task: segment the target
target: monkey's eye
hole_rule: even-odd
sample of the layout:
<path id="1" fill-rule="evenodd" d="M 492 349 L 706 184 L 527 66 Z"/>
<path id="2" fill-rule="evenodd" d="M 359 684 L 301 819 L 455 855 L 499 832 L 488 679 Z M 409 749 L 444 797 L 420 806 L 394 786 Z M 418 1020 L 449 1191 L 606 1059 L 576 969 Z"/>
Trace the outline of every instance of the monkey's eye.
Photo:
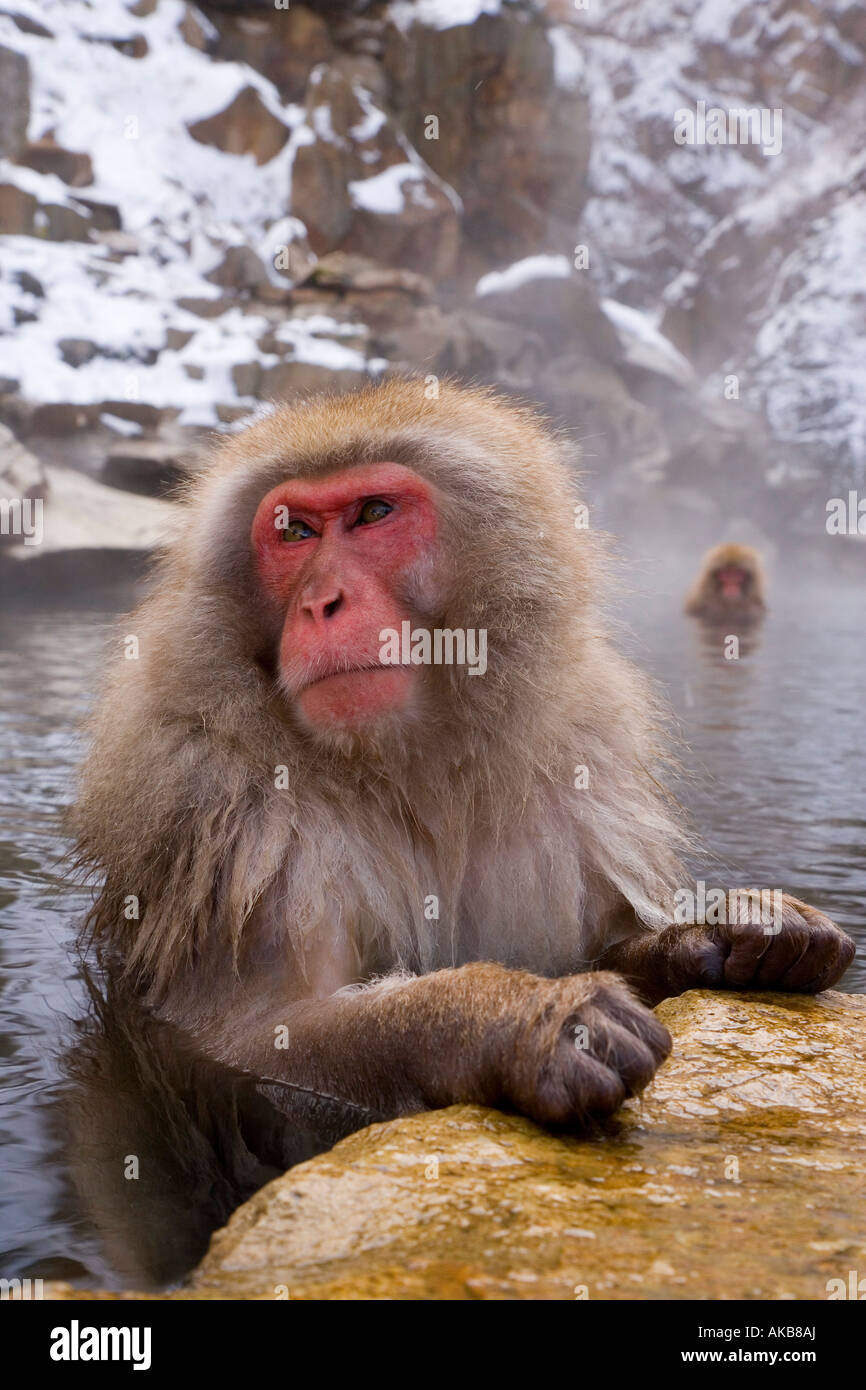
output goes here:
<path id="1" fill-rule="evenodd" d="M 287 542 L 295 542 L 304 540 L 312 537 L 316 534 L 310 526 L 300 518 L 289 519 L 288 525 L 281 532 L 281 540 Z"/>
<path id="2" fill-rule="evenodd" d="M 381 498 L 372 498 L 363 503 L 355 525 L 368 525 L 381 520 L 393 511 L 393 507 Z"/>

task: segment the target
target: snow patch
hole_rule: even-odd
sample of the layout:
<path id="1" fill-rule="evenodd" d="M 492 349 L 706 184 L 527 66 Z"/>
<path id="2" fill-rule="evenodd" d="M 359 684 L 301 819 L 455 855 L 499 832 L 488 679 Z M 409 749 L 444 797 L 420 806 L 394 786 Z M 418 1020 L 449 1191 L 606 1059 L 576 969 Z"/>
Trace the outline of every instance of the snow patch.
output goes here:
<path id="1" fill-rule="evenodd" d="M 695 377 L 690 363 L 659 330 L 653 316 L 611 299 L 601 299 L 601 309 L 614 327 L 628 362 L 632 365 L 663 374 L 684 385 Z"/>
<path id="2" fill-rule="evenodd" d="M 582 86 L 585 70 L 584 59 L 570 32 L 563 26 L 554 26 L 547 33 L 553 51 L 554 79 L 556 85 L 565 90 L 577 90 Z"/>
<path id="3" fill-rule="evenodd" d="M 558 278 L 570 278 L 573 268 L 565 255 L 537 255 L 520 260 L 504 270 L 491 272 L 480 278 L 475 287 L 475 294 L 480 297 L 493 293 L 510 292 L 531 281 Z"/>
<path id="4" fill-rule="evenodd" d="M 438 30 L 472 24 L 483 15 L 495 15 L 500 13 L 502 8 L 501 0 L 413 0 L 396 0 L 385 12 L 398 29 L 405 33 L 415 24 Z"/>
<path id="5" fill-rule="evenodd" d="M 348 188 L 353 207 L 379 215 L 398 215 L 404 211 L 407 201 L 402 186 L 407 182 L 424 182 L 425 176 L 423 168 L 408 162 L 393 165 L 367 180 L 349 181 Z"/>
<path id="6" fill-rule="evenodd" d="M 181 423 L 219 425 L 215 406 L 239 401 L 230 368 L 251 360 L 272 363 L 256 346 L 270 321 L 236 308 L 206 320 L 178 306 L 178 299 L 218 301 L 223 292 L 206 278 L 231 246 L 249 245 L 261 256 L 273 285 L 287 285 L 272 264 L 277 249 L 306 238 L 304 224 L 287 214 L 294 152 L 315 138 L 301 106 L 282 103 L 274 85 L 242 63 L 218 62 L 185 42 L 178 28 L 187 10 L 183 0 L 162 0 L 151 14 L 137 17 L 119 0 L 18 0 L 13 9 L 53 31 L 51 40 L 22 32 L 6 14 L 0 14 L 0 42 L 28 57 L 32 74 L 30 139 L 55 131 L 59 144 L 91 154 L 95 180 L 80 196 L 116 207 L 132 254 L 117 256 L 98 236 L 91 242 L 46 242 L 37 237 L 4 237 L 0 292 L 0 375 L 19 381 L 22 396 L 34 402 L 96 403 L 127 398 L 181 411 Z M 259 167 L 252 155 L 230 154 L 192 139 L 186 125 L 222 110 L 246 87 L 290 130 L 290 140 L 272 160 Z M 59 178 L 3 163 L 0 174 L 45 203 L 85 209 Z M 301 360 L 324 361 L 328 350 L 301 320 L 295 327 L 294 351 Z M 83 338 L 97 345 L 97 355 L 77 368 L 64 361 L 57 344 L 63 338 Z M 394 202 L 398 190 L 371 180 L 358 193 L 371 204 Z M 115 48 L 112 41 L 135 35 L 145 37 L 149 52 L 136 60 Z M 337 343 L 333 361 L 366 368 L 362 354 Z M 193 335 L 180 351 L 165 347 L 171 329 Z M 372 134 L 382 114 L 366 110 L 364 134 Z M 20 277 L 35 277 L 45 296 L 25 291 Z M 327 124 L 324 107 L 317 115 L 320 128 Z M 411 168 L 402 179 L 421 177 Z"/>

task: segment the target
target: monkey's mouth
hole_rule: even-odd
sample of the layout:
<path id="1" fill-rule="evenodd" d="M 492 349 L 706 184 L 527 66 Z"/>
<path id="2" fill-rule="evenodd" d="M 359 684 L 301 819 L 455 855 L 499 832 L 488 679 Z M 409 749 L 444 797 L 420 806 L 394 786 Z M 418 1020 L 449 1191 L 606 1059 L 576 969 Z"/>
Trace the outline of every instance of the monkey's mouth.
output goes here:
<path id="1" fill-rule="evenodd" d="M 303 694 L 311 688 L 341 677 L 348 677 L 370 673 L 392 671 L 395 667 L 379 663 L 353 665 L 348 667 L 342 666 L 336 667 L 332 670 L 312 677 L 304 682 L 299 689 L 298 694 Z"/>
<path id="2" fill-rule="evenodd" d="M 403 666 L 371 663 L 339 668 L 315 676 L 306 682 L 296 697 L 298 708 L 307 722 L 320 727 L 356 728 L 405 709 L 410 700 L 413 682 L 411 670 Z"/>

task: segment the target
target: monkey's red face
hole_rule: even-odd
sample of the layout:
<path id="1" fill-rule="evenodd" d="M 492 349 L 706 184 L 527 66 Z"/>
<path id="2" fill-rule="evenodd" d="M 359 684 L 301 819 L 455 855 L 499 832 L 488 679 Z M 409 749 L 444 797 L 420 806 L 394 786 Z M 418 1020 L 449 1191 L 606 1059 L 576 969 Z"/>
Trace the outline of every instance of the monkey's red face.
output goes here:
<path id="1" fill-rule="evenodd" d="M 742 597 L 747 586 L 750 576 L 744 568 L 735 564 L 729 564 L 715 571 L 714 575 L 719 593 L 724 599 L 736 599 Z"/>
<path id="2" fill-rule="evenodd" d="M 321 730 L 359 728 L 411 706 L 417 672 L 412 667 L 385 664 L 381 655 L 385 630 L 400 630 L 420 596 L 432 586 L 436 551 L 436 516 L 431 487 L 409 467 L 383 462 L 350 468 L 316 480 L 289 479 L 268 493 L 257 508 L 251 535 L 259 581 L 266 604 L 282 624 L 277 657 L 281 684 L 306 724 Z"/>

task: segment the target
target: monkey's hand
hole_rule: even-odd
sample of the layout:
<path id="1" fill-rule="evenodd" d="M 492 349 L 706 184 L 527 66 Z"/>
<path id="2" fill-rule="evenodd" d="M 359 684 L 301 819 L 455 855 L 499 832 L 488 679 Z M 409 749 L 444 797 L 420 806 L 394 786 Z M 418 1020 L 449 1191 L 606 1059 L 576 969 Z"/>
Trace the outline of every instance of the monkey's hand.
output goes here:
<path id="1" fill-rule="evenodd" d="M 647 1084 L 672 1047 L 668 1032 L 615 973 L 593 972 L 551 979 L 490 962 L 474 962 L 414 977 L 397 977 L 371 982 L 366 988 L 280 1005 L 278 983 L 269 998 L 259 997 L 243 1019 L 226 1015 L 206 1041 L 211 1054 L 234 1067 L 359 1112 L 359 1123 L 461 1103 L 513 1109 L 545 1125 L 579 1127 L 610 1113 Z M 290 1046 L 273 1041 L 284 1033 Z"/>
<path id="2" fill-rule="evenodd" d="M 533 979 L 533 987 L 523 1004 L 513 1037 L 499 1033 L 494 1054 L 496 1092 L 489 1103 L 504 1103 L 544 1125 L 578 1127 L 615 1111 L 625 1099 L 643 1090 L 671 1049 L 671 1037 L 663 1025 L 634 997 L 623 980 L 612 973 L 590 973 L 550 980 Z"/>
<path id="3" fill-rule="evenodd" d="M 623 944 L 622 953 L 604 964 L 618 964 L 645 997 L 655 1000 L 693 988 L 762 989 L 815 994 L 837 982 L 856 955 L 854 942 L 820 911 L 787 895 L 781 897 L 779 910 L 761 913 L 759 893 L 751 891 L 728 895 L 728 919 L 724 923 L 668 927 L 656 934 Z"/>

